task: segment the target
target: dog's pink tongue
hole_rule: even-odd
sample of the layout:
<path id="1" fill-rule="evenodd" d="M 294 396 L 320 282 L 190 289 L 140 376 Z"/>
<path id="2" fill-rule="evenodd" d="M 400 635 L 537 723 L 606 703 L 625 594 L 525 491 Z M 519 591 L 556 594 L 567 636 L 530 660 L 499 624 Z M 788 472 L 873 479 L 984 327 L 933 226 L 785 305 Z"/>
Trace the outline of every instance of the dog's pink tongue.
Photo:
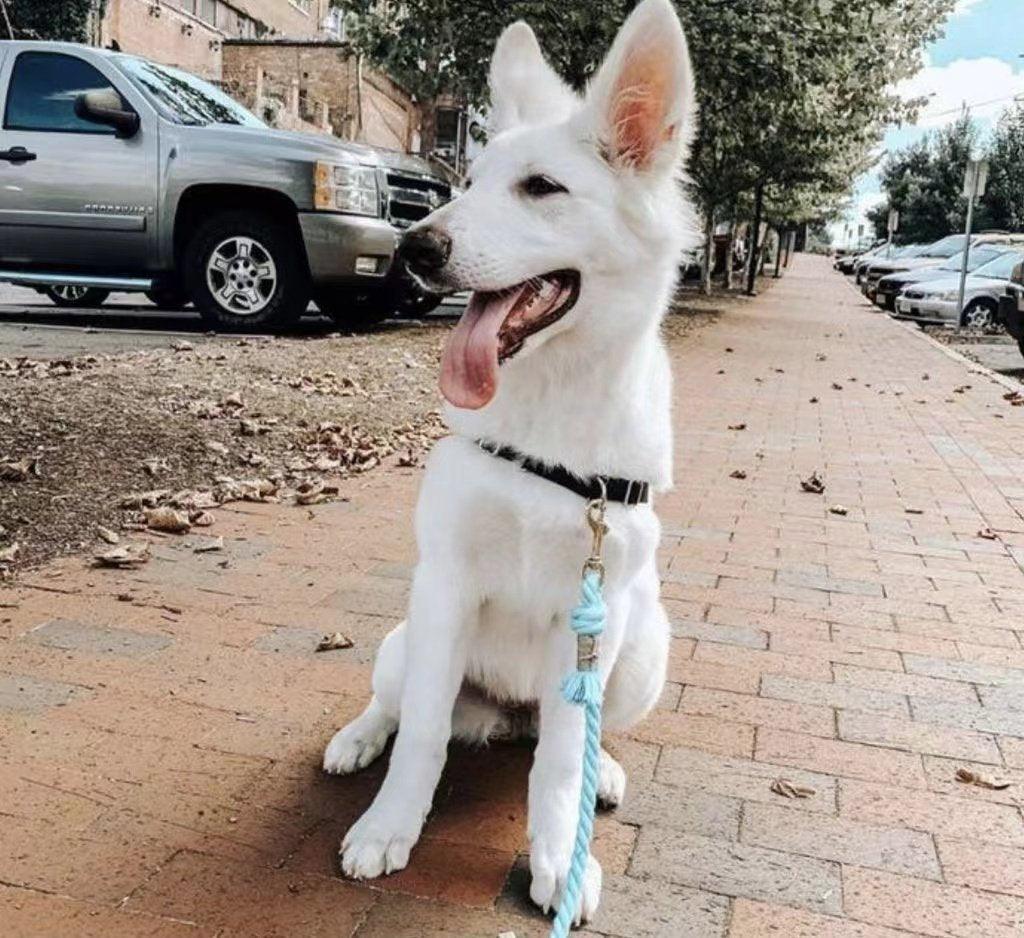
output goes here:
<path id="1" fill-rule="evenodd" d="M 441 368 L 440 387 L 445 398 L 457 408 L 478 409 L 488 404 L 496 392 L 498 379 L 499 331 L 507 316 L 521 295 L 522 290 L 514 290 L 504 294 L 473 293 L 465 311 L 445 347 Z"/>

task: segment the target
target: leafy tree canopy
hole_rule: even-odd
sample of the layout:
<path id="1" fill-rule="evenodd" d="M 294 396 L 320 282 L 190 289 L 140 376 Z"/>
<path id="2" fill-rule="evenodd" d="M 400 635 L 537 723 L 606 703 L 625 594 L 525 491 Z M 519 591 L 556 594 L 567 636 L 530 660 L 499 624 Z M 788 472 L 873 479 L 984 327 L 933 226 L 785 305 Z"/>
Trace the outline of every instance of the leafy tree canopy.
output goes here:
<path id="1" fill-rule="evenodd" d="M 6 0 L 7 11 L 15 38 L 85 42 L 88 37 L 88 16 L 93 11 L 101 12 L 103 3 L 96 0 Z M 8 39 L 6 22 L 0 11 L 0 36 Z"/>

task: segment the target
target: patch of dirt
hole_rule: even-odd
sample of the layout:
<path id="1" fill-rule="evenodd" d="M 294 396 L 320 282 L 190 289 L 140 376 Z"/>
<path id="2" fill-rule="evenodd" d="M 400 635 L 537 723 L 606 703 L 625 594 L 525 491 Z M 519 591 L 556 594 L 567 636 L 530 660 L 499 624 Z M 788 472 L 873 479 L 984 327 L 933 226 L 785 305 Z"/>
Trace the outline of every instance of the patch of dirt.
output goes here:
<path id="1" fill-rule="evenodd" d="M 208 510 L 233 499 L 268 500 L 308 506 L 335 496 L 337 480 L 387 464 L 417 466 L 434 440 L 444 434 L 437 381 L 440 353 L 451 323 L 430 320 L 357 336 L 219 339 L 194 344 L 168 339 L 167 348 L 55 360 L 0 359 L 0 464 L 30 462 L 31 472 L 13 471 L 0 480 L 0 578 L 62 554 L 109 551 L 112 537 L 147 526 L 156 506 L 169 506 L 200 527 L 210 523 Z M 665 333 L 671 345 L 714 320 L 737 297 L 683 295 L 666 320 Z"/>
<path id="2" fill-rule="evenodd" d="M 169 341 L 166 349 L 60 360 L 0 359 L 0 463 L 37 458 L 36 470 L 20 481 L 0 481 L 0 548 L 20 545 L 13 566 L 31 566 L 56 555 L 96 548 L 98 524 L 117 531 L 144 522 L 140 505 L 120 507 L 130 494 L 162 490 L 170 493 L 160 503 L 182 493 L 211 492 L 219 502 L 232 483 L 273 481 L 271 496 L 307 505 L 324 480 L 365 472 L 388 460 L 414 466 L 442 431 L 435 377 L 447 324 L 402 326 L 370 335 L 303 339 L 224 339 L 195 345 Z"/>
<path id="3" fill-rule="evenodd" d="M 926 325 L 921 327 L 923 331 L 936 341 L 944 345 L 968 345 L 975 344 L 998 345 L 1016 345 L 1015 341 L 1000 327 L 995 326 L 984 329 L 966 329 L 958 333 L 953 329 L 942 326 L 932 326 Z"/>

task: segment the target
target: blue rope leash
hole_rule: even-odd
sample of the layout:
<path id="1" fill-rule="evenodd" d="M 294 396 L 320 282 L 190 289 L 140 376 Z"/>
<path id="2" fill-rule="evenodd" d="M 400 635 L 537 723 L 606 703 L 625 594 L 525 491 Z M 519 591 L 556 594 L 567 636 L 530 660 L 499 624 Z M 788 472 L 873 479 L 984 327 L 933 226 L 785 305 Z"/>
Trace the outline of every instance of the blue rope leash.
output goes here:
<path id="1" fill-rule="evenodd" d="M 585 736 L 578 822 L 571 863 L 561 901 L 549 938 L 566 938 L 574 920 L 589 859 L 600 769 L 601 724 L 603 691 L 597 664 L 597 639 L 604 630 L 606 611 L 602 591 L 602 573 L 598 556 L 591 558 L 583 573 L 580 602 L 571 613 L 570 624 L 577 637 L 577 669 L 564 680 L 561 691 L 567 702 L 583 706 L 585 715 Z M 599 554 L 600 539 L 595 528 L 595 554 Z M 598 519 L 603 527 L 603 518 Z"/>

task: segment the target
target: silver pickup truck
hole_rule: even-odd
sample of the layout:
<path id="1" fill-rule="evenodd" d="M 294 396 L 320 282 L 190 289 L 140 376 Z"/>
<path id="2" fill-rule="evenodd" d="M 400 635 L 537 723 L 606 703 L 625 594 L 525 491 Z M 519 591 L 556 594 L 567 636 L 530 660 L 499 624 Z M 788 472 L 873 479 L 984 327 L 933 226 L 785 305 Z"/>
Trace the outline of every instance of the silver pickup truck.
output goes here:
<path id="1" fill-rule="evenodd" d="M 345 326 L 365 325 L 395 312 L 422 313 L 438 300 L 421 292 L 392 261 L 399 232 L 451 198 L 451 187 L 418 158 L 318 135 L 274 131 L 215 87 L 183 71 L 136 57 L 73 44 L 0 41 L 0 280 L 36 286 L 62 304 L 98 305 L 112 290 L 144 291 L 158 306 L 173 307 L 191 300 L 207 322 L 219 329 L 274 328 L 299 317 L 313 299 L 321 310 Z"/>

